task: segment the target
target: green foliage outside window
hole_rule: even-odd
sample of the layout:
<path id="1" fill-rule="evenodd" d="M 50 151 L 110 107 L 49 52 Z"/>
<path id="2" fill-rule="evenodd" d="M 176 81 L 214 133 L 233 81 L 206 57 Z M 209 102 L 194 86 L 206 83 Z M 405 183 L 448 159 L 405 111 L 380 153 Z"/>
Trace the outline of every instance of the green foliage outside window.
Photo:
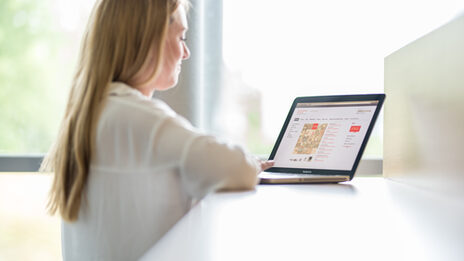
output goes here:
<path id="1" fill-rule="evenodd" d="M 75 53 L 68 48 L 70 39 L 59 27 L 58 16 L 54 15 L 54 2 L 50 0 L 0 0 L 0 154 L 25 154 L 46 152 L 56 134 L 57 129 L 63 110 L 75 58 Z"/>

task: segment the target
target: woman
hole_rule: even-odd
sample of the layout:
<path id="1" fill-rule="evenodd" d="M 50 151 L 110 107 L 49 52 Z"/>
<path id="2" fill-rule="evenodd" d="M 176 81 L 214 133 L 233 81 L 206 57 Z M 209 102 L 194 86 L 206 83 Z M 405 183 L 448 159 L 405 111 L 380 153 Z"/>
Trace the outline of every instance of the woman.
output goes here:
<path id="1" fill-rule="evenodd" d="M 162 101 L 150 98 L 154 91 L 162 91 L 174 86 L 177 82 L 182 60 L 187 59 L 190 54 L 185 42 L 185 34 L 187 29 L 186 12 L 188 4 L 185 0 L 100 0 L 95 6 L 84 39 L 79 66 L 72 87 L 64 118 L 62 122 L 58 138 L 44 162 L 42 169 L 56 172 L 50 196 L 49 208 L 51 213 L 59 212 L 64 222 L 62 228 L 63 256 L 65 260 L 133 260 L 138 258 L 188 211 L 193 200 L 200 199 L 209 192 L 220 189 L 252 189 L 257 182 L 257 172 L 272 166 L 270 162 L 261 163 L 243 152 L 239 147 L 219 142 L 213 137 L 201 134 L 184 119 L 176 114 Z"/>

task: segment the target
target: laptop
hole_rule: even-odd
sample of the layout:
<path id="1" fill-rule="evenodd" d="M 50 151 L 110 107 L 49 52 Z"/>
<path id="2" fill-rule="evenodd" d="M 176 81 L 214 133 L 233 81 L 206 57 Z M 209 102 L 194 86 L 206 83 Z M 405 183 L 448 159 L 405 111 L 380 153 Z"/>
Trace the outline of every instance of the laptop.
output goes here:
<path id="1" fill-rule="evenodd" d="M 268 160 L 276 161 L 274 166 L 259 175 L 261 184 L 323 183 L 335 183 L 349 181 L 353 178 L 385 98 L 385 94 L 367 94 L 363 95 L 348 95 L 305 97 L 298 97 L 294 101 Z"/>

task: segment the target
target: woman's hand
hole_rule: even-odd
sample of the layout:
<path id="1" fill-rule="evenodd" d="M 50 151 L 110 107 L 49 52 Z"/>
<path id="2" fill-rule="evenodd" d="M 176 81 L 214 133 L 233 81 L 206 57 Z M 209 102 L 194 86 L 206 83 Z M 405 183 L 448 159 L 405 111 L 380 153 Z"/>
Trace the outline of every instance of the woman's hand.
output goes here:
<path id="1" fill-rule="evenodd" d="M 261 169 L 261 171 L 264 171 L 272 167 L 273 167 L 275 162 L 272 160 L 268 161 L 260 161 Z"/>

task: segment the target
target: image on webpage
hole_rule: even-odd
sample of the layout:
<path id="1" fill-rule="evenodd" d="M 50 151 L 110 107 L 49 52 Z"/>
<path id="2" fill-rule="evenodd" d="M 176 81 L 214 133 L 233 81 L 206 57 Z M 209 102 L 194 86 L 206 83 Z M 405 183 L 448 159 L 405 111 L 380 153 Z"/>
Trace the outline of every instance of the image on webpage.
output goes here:
<path id="1" fill-rule="evenodd" d="M 274 158 L 275 162 L 274 167 L 343 170 L 351 170 L 361 146 L 377 106 L 378 101 L 360 101 L 356 102 L 307 103 L 301 103 L 297 104 Z"/>

